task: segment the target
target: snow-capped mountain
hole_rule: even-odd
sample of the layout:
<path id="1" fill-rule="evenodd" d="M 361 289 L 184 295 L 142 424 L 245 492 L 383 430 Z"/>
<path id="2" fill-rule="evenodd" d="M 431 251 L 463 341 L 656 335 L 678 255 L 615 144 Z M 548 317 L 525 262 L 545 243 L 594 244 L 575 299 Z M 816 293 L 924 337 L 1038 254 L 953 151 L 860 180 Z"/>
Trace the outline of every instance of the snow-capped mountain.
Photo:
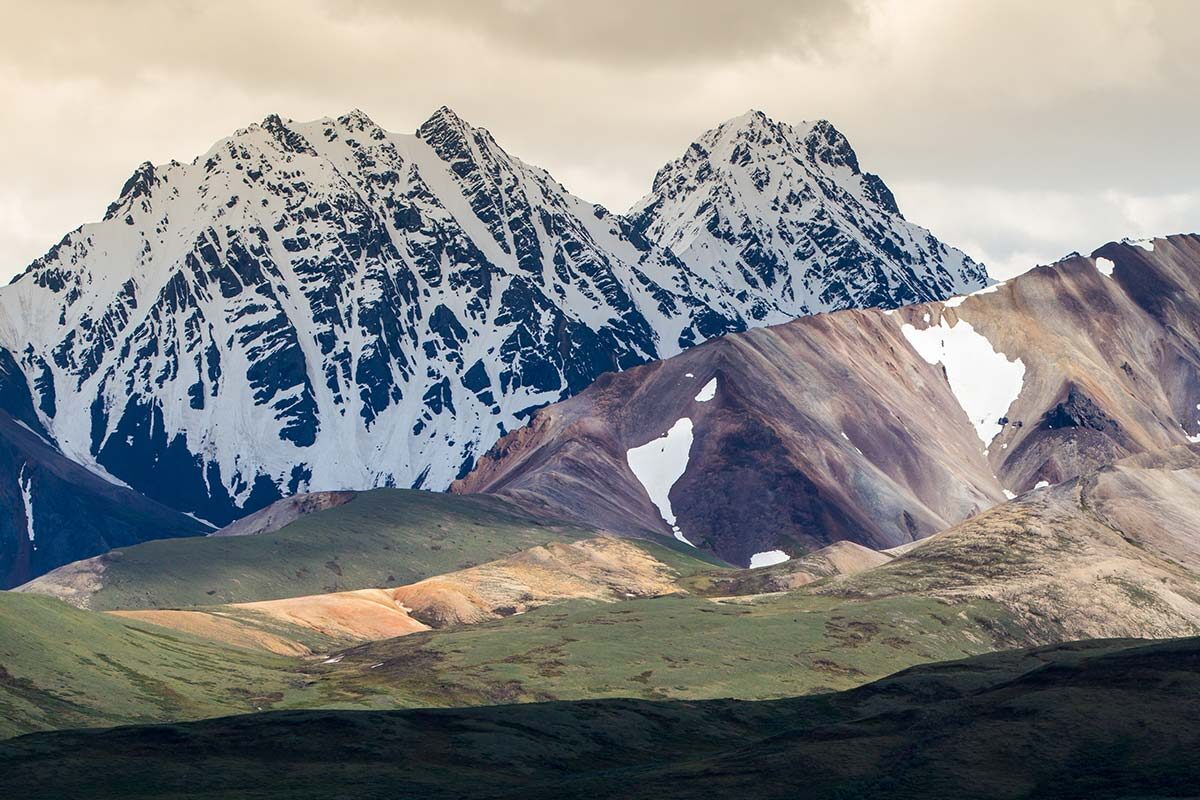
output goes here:
<path id="1" fill-rule="evenodd" d="M 935 300 L 979 288 L 988 282 L 984 267 L 903 217 L 890 190 L 877 175 L 862 172 L 848 140 L 827 121 L 805 122 L 794 126 L 777 122 L 753 110 L 704 134 L 679 158 L 658 171 L 651 193 L 630 212 L 636 229 L 656 243 L 669 247 L 698 276 L 718 287 L 742 317 L 757 323 L 778 323 L 802 315 L 857 307 L 890 306 Z"/>
<path id="2" fill-rule="evenodd" d="M 852 150 L 822 122 L 801 133 L 754 115 L 727 123 L 659 174 L 654 200 L 631 221 L 573 196 L 548 174 L 509 155 L 489 135 L 442 107 L 412 135 L 389 134 L 360 112 L 299 124 L 272 116 L 225 139 L 192 162 L 139 167 L 101 221 L 73 231 L 0 293 L 0 343 L 13 353 L 33 392 L 39 419 L 65 456 L 171 507 L 220 524 L 292 492 L 391 485 L 443 489 L 506 431 L 521 425 L 533 409 L 580 391 L 599 375 L 667 356 L 714 336 L 825 308 L 939 297 L 985 285 L 984 269 L 901 218 L 879 179 L 859 175 Z M 698 250 L 688 232 L 701 224 L 717 244 L 731 212 L 760 236 L 759 251 L 793 236 L 795 249 L 738 261 L 731 246 Z M 691 183 L 729 199 L 715 222 Z M 757 201 L 749 202 L 743 175 L 763 176 Z M 735 154 L 758 169 L 712 162 Z M 802 144 L 804 164 L 778 160 Z"/>

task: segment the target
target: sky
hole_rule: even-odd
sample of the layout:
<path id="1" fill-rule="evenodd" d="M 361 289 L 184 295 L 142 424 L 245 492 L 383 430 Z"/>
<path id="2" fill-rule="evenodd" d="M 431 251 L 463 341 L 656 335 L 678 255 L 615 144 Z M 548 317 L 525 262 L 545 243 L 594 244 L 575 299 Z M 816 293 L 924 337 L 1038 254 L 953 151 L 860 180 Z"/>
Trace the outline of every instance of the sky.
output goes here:
<path id="1" fill-rule="evenodd" d="M 656 171 L 706 130 L 753 107 L 785 122 L 827 118 L 850 139 L 864 168 L 883 176 L 907 217 L 986 263 L 998 279 L 1114 239 L 1200 230 L 1200 50 L 1193 40 L 1200 23 L 1200 3 L 1187 0 L 773 0 L 494 0 L 240 0 L 40 0 L 36 3 L 0 0 L 0 108 L 0 280 L 17 273 L 74 227 L 99 218 L 139 162 L 189 161 L 226 136 L 272 113 L 302 121 L 360 108 L 387 130 L 409 132 L 445 103 L 470 123 L 488 128 L 508 152 L 547 169 L 577 195 L 622 212 L 648 191 Z"/>

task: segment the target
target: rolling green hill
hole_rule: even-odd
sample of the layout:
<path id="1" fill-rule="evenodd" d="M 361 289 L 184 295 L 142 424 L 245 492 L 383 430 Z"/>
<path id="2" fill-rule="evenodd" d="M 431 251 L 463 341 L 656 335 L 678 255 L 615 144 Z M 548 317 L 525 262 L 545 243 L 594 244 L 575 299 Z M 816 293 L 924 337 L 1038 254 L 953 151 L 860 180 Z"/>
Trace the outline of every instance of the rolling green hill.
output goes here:
<path id="1" fill-rule="evenodd" d="M 595 536 L 595 532 L 573 526 L 552 524 L 525 514 L 506 501 L 486 496 L 462 496 L 398 489 L 378 489 L 357 494 L 349 503 L 304 516 L 275 532 L 258 535 L 165 540 L 119 549 L 93 559 L 63 567 L 24 586 L 21 590 L 56 596 L 80 607 L 98 610 L 156 608 L 245 602 L 403 584 L 492 560 L 538 544 Z"/>
<path id="2" fill-rule="evenodd" d="M 644 543 L 638 548 L 671 568 L 644 573 L 653 589 L 626 589 L 600 596 L 556 585 L 578 570 L 537 547 L 508 564 L 438 581 L 396 608 L 451 622 L 402 637 L 367 642 L 322 659 L 269 660 L 265 678 L 244 672 L 238 657 L 219 681 L 244 693 L 278 692 L 272 708 L 394 708 L 635 697 L 649 700 L 772 699 L 853 688 L 910 666 L 1000 650 L 1091 638 L 1171 638 L 1200 634 L 1200 545 L 1194 478 L 1200 470 L 1200 448 L 1184 448 L 1121 463 L 1076 480 L 1031 492 L 922 542 L 895 557 L 859 571 L 864 553 L 819 554 L 760 573 L 712 569 L 690 553 Z M 92 680 L 88 673 L 107 643 L 60 629 L 47 638 L 8 636 L 21 673 L 0 661 L 10 672 L 46 690 L 25 695 L 37 712 L 9 730 L 89 724 L 88 715 L 103 719 L 108 696 L 93 701 L 96 708 L 61 712 L 61 685 Z M 450 527 L 444 515 L 425 522 L 423 531 L 442 523 L 475 554 L 512 543 L 496 531 L 524 531 L 532 540 L 561 534 L 541 528 L 489 527 L 487 516 L 475 524 L 459 513 Z M 378 507 L 354 501 L 283 529 L 309 531 L 298 543 L 341 543 L 318 524 L 323 514 L 355 509 L 378 529 L 392 530 L 386 493 Z M 294 618 L 281 613 L 275 622 L 242 633 L 293 641 L 328 656 L 337 642 L 312 638 L 316 629 L 287 631 Z M 260 592 L 271 575 L 288 584 L 267 548 L 235 562 L 244 571 L 225 581 L 244 590 L 237 575 L 250 576 Z M 514 591 L 471 607 L 496 610 L 468 619 L 431 611 L 503 585 Z M 628 573 L 631 548 L 625 546 L 592 561 L 598 586 L 639 586 L 600 579 L 608 568 Z M 190 719 L 211 713 L 208 706 L 159 704 L 134 719 Z M 192 693 L 197 674 L 163 672 L 156 694 Z M 80 654 L 67 669 L 56 669 L 55 642 L 69 637 Z M 272 543 L 277 533 L 216 542 L 270 545 L 287 557 L 296 552 Z M 409 553 L 421 553 L 422 534 L 410 524 L 400 538 Z M 360 579 L 372 566 L 360 550 L 355 560 L 339 555 Z M 843 567 L 854 567 L 785 591 L 776 587 L 832 572 Z M 424 570 L 438 567 L 411 554 L 401 565 Z M 172 590 L 163 574 L 147 573 L 147 584 Z M 186 584 L 183 565 L 168 565 L 167 574 Z M 86 705 L 90 691 L 72 699 Z M 543 595 L 549 605 L 526 602 Z M 724 597 L 731 588 L 748 594 Z"/>
<path id="3" fill-rule="evenodd" d="M 324 696 L 318 703 L 386 705 L 393 694 L 406 704 L 414 696 L 427 705 L 463 705 L 609 697 L 636 697 L 650 699 L 775 698 L 853 687 L 915 664 L 951 659 L 1030 643 L 1001 607 L 983 600 L 958 605 L 914 596 L 869 603 L 787 592 L 745 601 L 715 602 L 709 599 L 679 596 L 600 604 L 576 602 L 541 608 L 518 617 L 364 644 L 346 651 L 339 663 L 314 667 L 321 677 L 312 690 Z"/>
<path id="4" fill-rule="evenodd" d="M 767 702 L 717 701 L 700 702 L 617 700 L 394 712 L 273 712 L 174 725 L 36 734 L 0 743 L 0 771 L 12 796 L 30 800 L 45 798 L 313 798 L 619 798 L 656 800 L 718 797 L 923 800 L 942 798 L 1154 798 L 1194 796 L 1200 759 L 1200 638 L 1163 642 L 1099 641 L 1004 653 L 918 667 L 853 691 Z"/>
<path id="5" fill-rule="evenodd" d="M 49 728 L 104 726 L 131 722 L 197 718 L 269 708 L 305 686 L 300 662 L 267 654 L 219 646 L 213 642 L 151 625 L 122 621 L 108 615 L 81 611 L 52 598 L 0 591 L 0 737 Z"/>

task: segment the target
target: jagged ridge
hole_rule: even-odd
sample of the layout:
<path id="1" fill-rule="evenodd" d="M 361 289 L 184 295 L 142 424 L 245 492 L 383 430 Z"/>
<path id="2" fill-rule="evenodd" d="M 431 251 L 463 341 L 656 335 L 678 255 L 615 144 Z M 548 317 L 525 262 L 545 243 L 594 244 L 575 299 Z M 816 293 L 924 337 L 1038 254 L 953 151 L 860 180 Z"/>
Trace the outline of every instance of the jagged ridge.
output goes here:
<path id="1" fill-rule="evenodd" d="M 601 374 L 665 357 L 714 336 L 829 307 L 899 303 L 984 285 L 984 270 L 905 221 L 879 179 L 860 175 L 850 146 L 822 122 L 805 135 L 755 114 L 717 129 L 751 161 L 774 164 L 778 151 L 805 156 L 804 166 L 787 166 L 787 179 L 761 187 L 819 197 L 820 213 L 788 196 L 741 207 L 744 213 L 773 208 L 763 226 L 782 224 L 804 208 L 804 226 L 824 226 L 814 248 L 775 255 L 769 281 L 762 262 L 707 261 L 666 233 L 704 222 L 704 214 L 666 224 L 666 214 L 692 215 L 689 204 L 671 208 L 681 161 L 667 167 L 654 185 L 665 199 L 627 219 L 571 195 L 547 173 L 508 155 L 490 135 L 442 107 L 412 135 L 389 134 L 360 112 L 300 124 L 272 116 L 220 142 L 190 164 L 141 165 L 101 221 L 76 229 L 0 293 L 0 337 L 30 385 L 39 419 L 64 454 L 100 474 L 113 477 L 167 505 L 221 524 L 292 492 L 391 485 L 443 489 L 503 433 L 523 424 L 533 409 L 580 391 Z M 682 160 L 695 169 L 701 150 L 722 156 L 708 134 Z M 712 174 L 740 182 L 715 163 Z M 785 147 L 765 132 L 786 132 Z"/>

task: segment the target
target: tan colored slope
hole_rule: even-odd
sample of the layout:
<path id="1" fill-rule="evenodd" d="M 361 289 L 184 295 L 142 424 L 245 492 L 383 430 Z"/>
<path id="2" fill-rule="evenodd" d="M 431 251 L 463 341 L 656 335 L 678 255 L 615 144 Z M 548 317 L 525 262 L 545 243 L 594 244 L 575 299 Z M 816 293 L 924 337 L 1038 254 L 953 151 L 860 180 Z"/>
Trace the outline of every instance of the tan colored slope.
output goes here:
<path id="1" fill-rule="evenodd" d="M 303 643 L 255 625 L 237 617 L 214 610 L 135 610 L 106 612 L 113 616 L 143 621 L 240 648 L 262 650 L 286 656 L 302 656 L 311 654 L 311 649 Z"/>
<path id="2" fill-rule="evenodd" d="M 674 572 L 637 545 L 616 538 L 599 538 L 577 543 L 540 546 L 522 552 L 510 558 L 433 578 L 393 590 L 393 596 L 410 608 L 413 615 L 435 627 L 472 622 L 523 612 L 550 602 L 567 599 L 615 600 L 662 595 L 678 591 Z"/>
<path id="3" fill-rule="evenodd" d="M 890 562 L 894 556 L 843 540 L 806 555 L 766 567 L 725 572 L 707 572 L 683 579 L 680 584 L 691 593 L 707 596 L 737 596 L 790 591 L 828 577 L 856 574 Z"/>
<path id="4" fill-rule="evenodd" d="M 1040 642 L 1093 638 L 1145 637 L 1158 638 L 1200 635 L 1200 574 L 1195 571 L 1200 551 L 1200 503 L 1196 503 L 1200 468 L 1200 446 L 1190 444 L 1153 455 L 1140 455 L 1056 486 L 1036 490 L 921 542 L 890 563 L 857 575 L 837 578 L 816 590 L 822 593 L 864 598 L 919 594 L 954 601 L 975 598 L 994 600 L 1015 614 L 1025 634 Z"/>
<path id="5" fill-rule="evenodd" d="M 531 548 L 508 558 L 395 588 L 360 590 L 188 610 L 148 610 L 111 612 L 116 614 L 206 636 L 229 644 L 287 654 L 311 653 L 314 643 L 321 649 L 358 642 L 384 639 L 455 624 L 468 624 L 524 612 L 548 603 L 571 599 L 610 601 L 678 592 L 675 572 L 637 545 L 617 538 L 597 538 L 566 544 L 555 543 Z"/>

